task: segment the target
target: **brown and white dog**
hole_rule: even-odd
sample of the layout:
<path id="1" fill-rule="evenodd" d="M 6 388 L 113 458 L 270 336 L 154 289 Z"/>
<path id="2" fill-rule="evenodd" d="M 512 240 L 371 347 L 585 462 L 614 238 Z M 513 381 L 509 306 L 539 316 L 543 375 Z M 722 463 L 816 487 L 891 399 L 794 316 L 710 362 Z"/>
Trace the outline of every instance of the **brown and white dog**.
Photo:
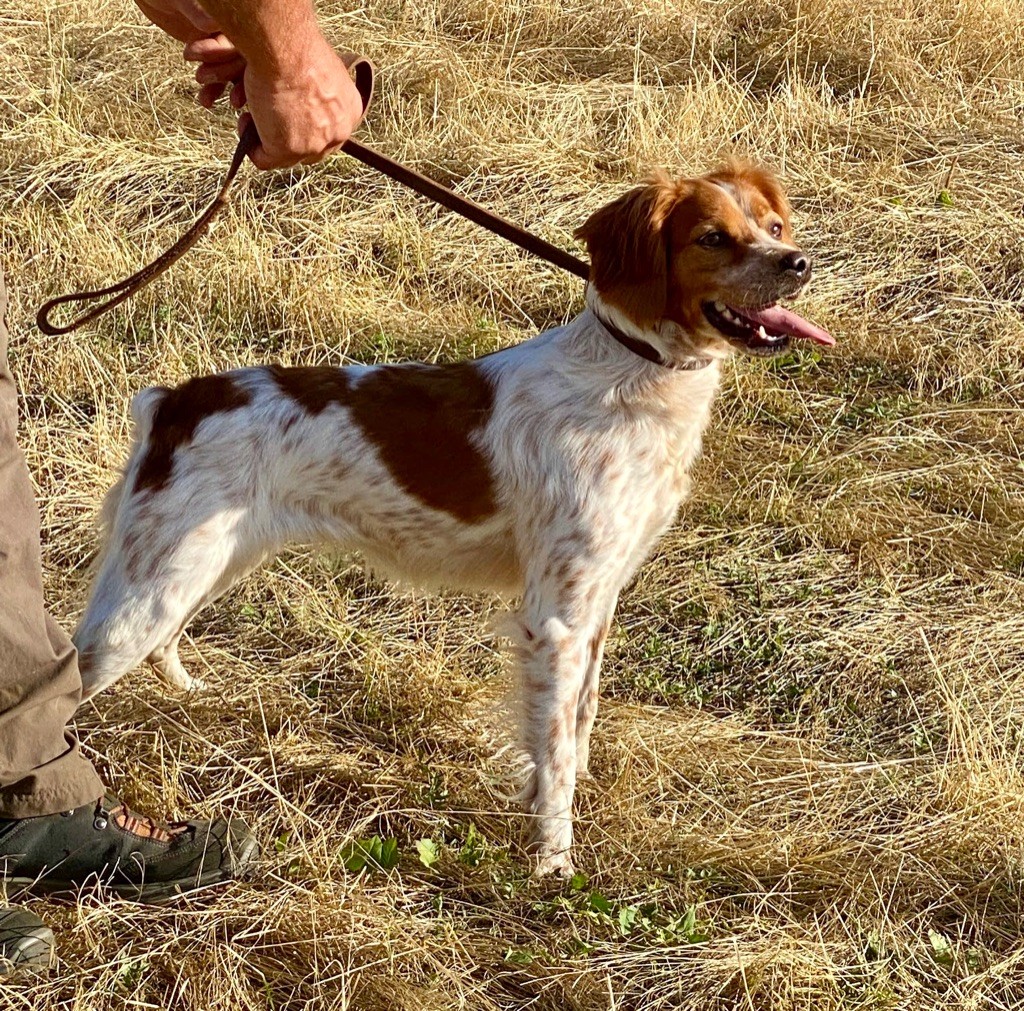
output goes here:
<path id="1" fill-rule="evenodd" d="M 506 593 L 520 599 L 511 624 L 524 704 L 522 737 L 533 767 L 525 793 L 539 873 L 570 872 L 571 812 L 577 775 L 587 770 L 603 646 L 619 593 L 675 516 L 686 493 L 724 361 L 736 348 L 759 356 L 780 353 L 796 336 L 831 345 L 828 334 L 775 303 L 801 292 L 810 274 L 809 260 L 793 243 L 786 200 L 776 180 L 760 169 L 734 164 L 705 177 L 672 181 L 661 176 L 596 211 L 579 230 L 593 261 L 586 309 L 571 322 L 500 352 L 459 364 L 244 369 L 143 391 L 133 401 L 136 437 L 123 477 L 105 503 L 107 542 L 88 607 L 75 636 L 87 699 L 147 658 L 164 680 L 182 689 L 194 685 L 178 659 L 177 642 L 193 616 L 256 566 L 289 544 L 317 542 L 362 553 L 371 568 L 408 583 Z"/>

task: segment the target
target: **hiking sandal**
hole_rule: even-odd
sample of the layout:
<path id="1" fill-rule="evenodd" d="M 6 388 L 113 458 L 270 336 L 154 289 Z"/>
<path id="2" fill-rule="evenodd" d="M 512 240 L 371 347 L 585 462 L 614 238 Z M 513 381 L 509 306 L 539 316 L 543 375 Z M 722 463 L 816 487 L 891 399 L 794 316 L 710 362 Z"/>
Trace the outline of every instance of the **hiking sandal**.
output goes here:
<path id="1" fill-rule="evenodd" d="M 21 819 L 0 819 L 0 873 L 10 886 L 23 888 L 31 894 L 70 894 L 97 883 L 119 897 L 146 902 L 160 902 L 181 893 L 239 877 L 257 857 L 257 842 L 249 827 L 239 819 L 219 819 L 164 824 L 133 812 L 116 798 L 109 795 L 96 802 L 54 815 Z"/>

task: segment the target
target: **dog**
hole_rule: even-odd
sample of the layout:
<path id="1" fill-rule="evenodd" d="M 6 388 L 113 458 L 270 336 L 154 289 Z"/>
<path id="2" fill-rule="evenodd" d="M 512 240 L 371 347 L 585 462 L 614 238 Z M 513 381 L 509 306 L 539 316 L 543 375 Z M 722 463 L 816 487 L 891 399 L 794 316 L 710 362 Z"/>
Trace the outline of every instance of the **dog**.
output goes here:
<path id="1" fill-rule="evenodd" d="M 592 260 L 585 309 L 569 323 L 499 352 L 458 364 L 247 368 L 142 391 L 133 401 L 134 442 L 124 473 L 104 504 L 106 543 L 86 611 L 75 635 L 87 699 L 146 659 L 168 684 L 184 690 L 195 685 L 178 659 L 177 642 L 192 618 L 245 574 L 292 543 L 318 543 L 361 552 L 371 568 L 408 584 L 499 592 L 519 599 L 509 624 L 523 700 L 522 742 L 532 766 L 524 795 L 537 874 L 571 874 L 572 808 L 577 776 L 587 771 L 604 643 L 620 591 L 643 562 L 687 495 L 724 361 L 735 351 L 777 356 L 796 338 L 832 345 L 830 335 L 777 303 L 800 293 L 811 275 L 810 260 L 792 241 L 788 201 L 775 177 L 757 166 L 734 163 L 703 177 L 672 180 L 661 174 L 596 211 L 577 231 Z"/>

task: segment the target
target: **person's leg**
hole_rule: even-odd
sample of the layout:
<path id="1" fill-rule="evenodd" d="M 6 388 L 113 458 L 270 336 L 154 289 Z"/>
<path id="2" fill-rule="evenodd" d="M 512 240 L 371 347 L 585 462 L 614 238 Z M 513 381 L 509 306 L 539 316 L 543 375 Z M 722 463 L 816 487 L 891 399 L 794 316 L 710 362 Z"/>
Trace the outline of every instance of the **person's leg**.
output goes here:
<path id="1" fill-rule="evenodd" d="M 69 638 L 44 610 L 38 516 L 29 474 L 16 440 L 17 405 L 15 390 L 7 359 L 6 294 L 0 269 L 0 818 L 26 818 L 70 810 L 101 797 L 105 788 L 92 766 L 80 755 L 77 741 L 65 728 L 79 703 L 82 687 L 75 652 Z"/>
<path id="2" fill-rule="evenodd" d="M 194 888 L 239 876 L 258 854 L 255 839 L 243 821 L 219 819 L 163 824 L 133 812 L 115 798 L 104 796 L 104 785 L 90 763 L 80 755 L 77 740 L 65 727 L 81 700 L 82 686 L 74 645 L 44 610 L 38 518 L 29 475 L 15 440 L 17 398 L 7 360 L 6 296 L 0 271 L 0 876 L 8 885 L 38 892 L 74 892 L 82 886 L 102 882 L 119 896 L 155 901 Z M 5 940 L 0 917 L 0 959 L 6 944 L 22 959 L 29 941 Z M 39 926 L 20 912 L 8 921 L 12 930 Z"/>

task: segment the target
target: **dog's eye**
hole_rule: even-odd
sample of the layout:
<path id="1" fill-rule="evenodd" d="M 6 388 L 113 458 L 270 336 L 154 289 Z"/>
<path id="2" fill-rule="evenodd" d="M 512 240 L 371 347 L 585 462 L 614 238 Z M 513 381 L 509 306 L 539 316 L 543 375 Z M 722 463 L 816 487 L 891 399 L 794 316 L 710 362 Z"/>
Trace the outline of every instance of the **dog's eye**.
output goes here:
<path id="1" fill-rule="evenodd" d="M 771 225 L 770 229 L 770 233 L 774 238 L 778 238 L 781 236 L 783 229 L 781 222 L 776 222 Z"/>
<path id="2" fill-rule="evenodd" d="M 698 244 L 706 248 L 718 248 L 725 244 L 727 237 L 723 231 L 713 231 L 705 234 L 697 240 Z"/>

